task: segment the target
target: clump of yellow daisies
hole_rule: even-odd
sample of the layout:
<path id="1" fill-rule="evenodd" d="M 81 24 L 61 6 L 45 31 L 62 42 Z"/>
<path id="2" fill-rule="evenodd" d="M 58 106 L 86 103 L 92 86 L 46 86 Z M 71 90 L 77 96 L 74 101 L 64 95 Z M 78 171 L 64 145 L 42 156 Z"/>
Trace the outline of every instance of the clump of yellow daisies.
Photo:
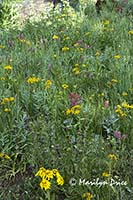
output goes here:
<path id="1" fill-rule="evenodd" d="M 51 169 L 53 170 L 46 169 L 43 167 L 41 167 L 35 175 L 36 176 L 40 176 L 42 179 L 40 183 L 40 185 L 41 189 L 45 189 L 46 190 L 51 188 L 51 184 L 50 180 L 54 178 L 55 176 L 58 185 L 62 185 L 64 184 L 64 180 L 63 178 L 57 169 Z"/>

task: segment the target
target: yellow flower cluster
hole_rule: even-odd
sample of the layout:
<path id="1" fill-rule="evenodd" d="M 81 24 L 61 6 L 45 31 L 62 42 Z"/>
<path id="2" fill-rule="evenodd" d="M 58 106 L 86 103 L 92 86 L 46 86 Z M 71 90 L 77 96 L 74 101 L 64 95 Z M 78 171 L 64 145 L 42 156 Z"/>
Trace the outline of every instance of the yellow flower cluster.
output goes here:
<path id="1" fill-rule="evenodd" d="M 9 112 L 11 110 L 7 108 L 6 109 L 5 107 L 4 112 Z"/>
<path id="2" fill-rule="evenodd" d="M 29 84 L 38 83 L 40 80 L 40 78 L 34 77 L 29 77 L 27 80 L 28 85 Z"/>
<path id="3" fill-rule="evenodd" d="M 10 65 L 8 65 L 3 68 L 6 70 L 12 70 L 12 66 Z"/>
<path id="4" fill-rule="evenodd" d="M 132 109 L 133 109 L 133 105 L 130 105 L 125 102 L 123 102 L 122 105 L 123 108 Z"/>
<path id="5" fill-rule="evenodd" d="M 64 184 L 64 180 L 63 178 L 57 169 L 51 169 L 53 170 L 46 169 L 43 167 L 41 167 L 37 173 L 36 172 L 35 176 L 40 176 L 42 179 L 40 183 L 40 186 L 41 188 L 46 190 L 51 188 L 51 184 L 50 180 L 54 178 L 55 176 L 58 185 L 62 185 Z"/>
<path id="6" fill-rule="evenodd" d="M 55 35 L 53 37 L 54 41 L 55 40 L 59 39 L 59 36 Z"/>
<path id="7" fill-rule="evenodd" d="M 66 114 L 67 115 L 73 114 L 76 115 L 80 113 L 81 106 L 79 105 L 74 105 L 76 106 L 71 107 L 73 108 L 67 109 Z"/>
<path id="8" fill-rule="evenodd" d="M 51 80 L 47 80 L 45 83 L 45 88 L 48 89 L 49 89 L 52 84 L 52 81 Z"/>
<path id="9" fill-rule="evenodd" d="M 72 69 L 74 70 L 73 71 L 76 75 L 80 73 L 79 69 L 80 68 L 76 67 Z"/>
<path id="10" fill-rule="evenodd" d="M 94 196 L 90 193 L 84 193 L 83 196 L 83 198 L 86 198 L 86 200 L 92 200 L 90 199 Z"/>
<path id="11" fill-rule="evenodd" d="M 111 21 L 107 20 L 102 23 L 105 25 L 109 25 L 111 23 L 109 22 Z"/>
<path id="12" fill-rule="evenodd" d="M 133 30 L 131 30 L 127 33 L 130 35 L 133 35 Z"/>
<path id="13" fill-rule="evenodd" d="M 90 34 L 90 32 L 86 32 L 85 35 L 85 36 L 89 36 Z"/>
<path id="14" fill-rule="evenodd" d="M 69 47 L 64 46 L 62 49 L 62 52 L 69 51 Z"/>
<path id="15" fill-rule="evenodd" d="M 82 64 L 82 67 L 86 67 L 86 64 Z"/>
<path id="16" fill-rule="evenodd" d="M 10 155 L 9 157 L 8 155 L 4 153 L 0 153 L 0 158 L 10 159 Z"/>
<path id="17" fill-rule="evenodd" d="M 73 71 L 76 75 L 80 73 L 79 66 L 79 64 L 75 64 L 73 70 Z"/>
<path id="18" fill-rule="evenodd" d="M 123 96 L 128 96 L 128 93 L 127 92 L 123 92 L 122 95 Z"/>
<path id="19" fill-rule="evenodd" d="M 5 81 L 5 77 L 1 77 L 0 79 L 1 81 Z"/>
<path id="20" fill-rule="evenodd" d="M 79 43 L 75 43 L 74 46 L 74 47 L 78 47 L 79 45 Z"/>
<path id="21" fill-rule="evenodd" d="M 80 48 L 76 48 L 77 51 L 79 51 L 83 52 L 84 50 L 81 46 Z"/>
<path id="22" fill-rule="evenodd" d="M 122 57 L 119 55 L 120 54 L 114 56 L 115 59 L 120 59 Z"/>
<path id="23" fill-rule="evenodd" d="M 111 82 L 114 83 L 118 83 L 118 80 L 116 79 L 112 79 Z"/>
<path id="24" fill-rule="evenodd" d="M 119 105 L 117 105 L 117 107 L 115 111 L 120 117 L 126 117 L 128 115 L 126 113 L 122 111 L 122 107 Z"/>
<path id="25" fill-rule="evenodd" d="M 67 89 L 69 86 L 67 84 L 63 84 L 62 87 L 63 89 Z"/>
<path id="26" fill-rule="evenodd" d="M 104 177 L 110 177 L 110 174 L 106 172 L 103 172 L 102 175 Z"/>
<path id="27" fill-rule="evenodd" d="M 118 80 L 116 79 L 111 79 L 111 81 L 108 81 L 107 84 L 110 88 L 111 86 L 118 83 Z"/>
<path id="28" fill-rule="evenodd" d="M 95 54 L 95 56 L 100 56 L 100 52 L 97 51 Z"/>
<path id="29" fill-rule="evenodd" d="M 109 154 L 108 157 L 109 158 L 112 160 L 117 160 L 118 159 L 116 155 L 114 154 Z"/>
<path id="30" fill-rule="evenodd" d="M 23 43 L 28 44 L 26 45 L 31 45 L 31 42 L 27 40 L 23 39 L 19 39 L 20 42 Z"/>
<path id="31" fill-rule="evenodd" d="M 1 46 L 0 44 L 0 48 L 3 49 L 6 47 L 2 45 Z"/>
<path id="32" fill-rule="evenodd" d="M 5 97 L 7 98 L 3 98 L 1 102 L 2 106 L 3 105 L 7 103 L 12 102 L 14 101 L 14 97 L 8 97 L 10 98 Z"/>
<path id="33" fill-rule="evenodd" d="M 69 36 L 65 36 L 63 40 L 70 40 L 71 38 Z"/>
<path id="34" fill-rule="evenodd" d="M 123 109 L 133 109 L 133 105 L 129 105 L 128 103 L 124 102 L 120 105 L 117 105 L 115 112 L 120 116 L 123 117 L 127 116 L 126 112 L 123 111 Z"/>

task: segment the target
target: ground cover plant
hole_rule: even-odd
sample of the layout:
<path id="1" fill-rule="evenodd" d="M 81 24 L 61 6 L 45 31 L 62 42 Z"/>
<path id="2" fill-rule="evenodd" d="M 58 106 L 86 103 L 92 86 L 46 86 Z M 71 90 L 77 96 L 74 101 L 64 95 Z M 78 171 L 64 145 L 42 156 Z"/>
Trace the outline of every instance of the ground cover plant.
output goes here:
<path id="1" fill-rule="evenodd" d="M 0 200 L 80 200 L 84 199 L 89 200 L 132 200 L 132 151 L 133 125 L 132 121 L 133 107 L 133 87 L 132 82 L 133 78 L 132 61 L 133 52 L 132 43 L 133 35 L 131 6 L 131 2 L 123 8 L 123 12 L 118 13 L 111 3 L 101 11 L 100 15 L 96 13 L 94 2 L 81 0 L 79 11 L 76 11 L 67 4 L 62 11 L 58 5 L 53 12 L 52 10 L 35 21 L 28 19 L 22 26 L 18 25 L 18 20 L 9 25 L 1 24 L 0 33 Z"/>

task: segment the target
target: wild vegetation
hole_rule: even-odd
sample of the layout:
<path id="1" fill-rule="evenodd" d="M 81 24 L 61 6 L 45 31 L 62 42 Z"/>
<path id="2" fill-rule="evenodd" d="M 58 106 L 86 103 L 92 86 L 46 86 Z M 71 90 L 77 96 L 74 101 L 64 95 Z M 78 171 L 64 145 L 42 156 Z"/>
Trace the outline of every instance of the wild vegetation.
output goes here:
<path id="1" fill-rule="evenodd" d="M 132 42 L 133 38 L 132 19 L 132 2 L 130 1 L 124 7 L 121 12 L 117 12 L 113 4 L 107 3 L 98 15 L 93 1 L 80 0 L 79 11 L 75 10 L 66 3 L 62 10 L 58 4 L 55 9 L 41 15 L 36 21 L 29 19 L 22 24 L 19 24 L 19 17 L 9 5 L 6 7 L 2 5 L 1 9 L 0 40 L 0 200 L 80 200 L 84 199 L 89 200 L 131 200 L 132 192 L 132 150 L 133 128 L 132 118 L 133 112 L 133 87 L 132 82 L 133 78 L 132 61 L 133 53 Z"/>

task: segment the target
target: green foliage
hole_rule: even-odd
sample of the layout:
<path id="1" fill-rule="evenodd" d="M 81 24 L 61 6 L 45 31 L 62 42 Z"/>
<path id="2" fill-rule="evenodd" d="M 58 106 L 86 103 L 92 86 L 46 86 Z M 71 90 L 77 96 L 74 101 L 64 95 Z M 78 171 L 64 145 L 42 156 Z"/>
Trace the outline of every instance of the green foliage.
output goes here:
<path id="1" fill-rule="evenodd" d="M 128 16 L 105 9 L 99 17 L 95 11 L 94 7 L 90 8 L 95 12 L 89 16 L 84 13 L 85 5 L 82 6 L 80 12 L 76 12 L 69 6 L 62 11 L 57 8 L 46 16 L 43 15 L 39 22 L 28 19 L 22 27 L 19 27 L 14 30 L 14 26 L 7 31 L 7 27 L 0 32 L 1 41 L 0 46 L 0 149 L 0 199 L 5 200 L 16 200 L 21 198 L 23 200 L 41 200 L 46 199 L 55 200 L 76 200 L 85 199 L 82 194 L 90 193 L 94 196 L 89 199 L 113 200 L 131 200 L 132 156 L 132 135 L 133 131 L 132 120 L 133 109 L 132 98 L 132 94 L 133 90 L 132 85 L 133 76 L 132 69 L 132 37 L 133 33 L 131 19 L 132 16 Z M 63 177 L 65 182 L 63 186 L 58 185 L 53 182 L 50 190 L 42 190 L 39 185 L 40 181 L 40 177 L 35 177 L 36 172 L 42 166 L 48 169 L 58 169 Z M 108 184 L 100 186 L 95 183 L 97 179 L 102 182 L 107 181 Z M 125 186 L 119 183 L 119 186 L 115 184 L 122 181 L 126 182 Z M 111 180 L 116 181 L 113 185 L 109 184 Z"/>

